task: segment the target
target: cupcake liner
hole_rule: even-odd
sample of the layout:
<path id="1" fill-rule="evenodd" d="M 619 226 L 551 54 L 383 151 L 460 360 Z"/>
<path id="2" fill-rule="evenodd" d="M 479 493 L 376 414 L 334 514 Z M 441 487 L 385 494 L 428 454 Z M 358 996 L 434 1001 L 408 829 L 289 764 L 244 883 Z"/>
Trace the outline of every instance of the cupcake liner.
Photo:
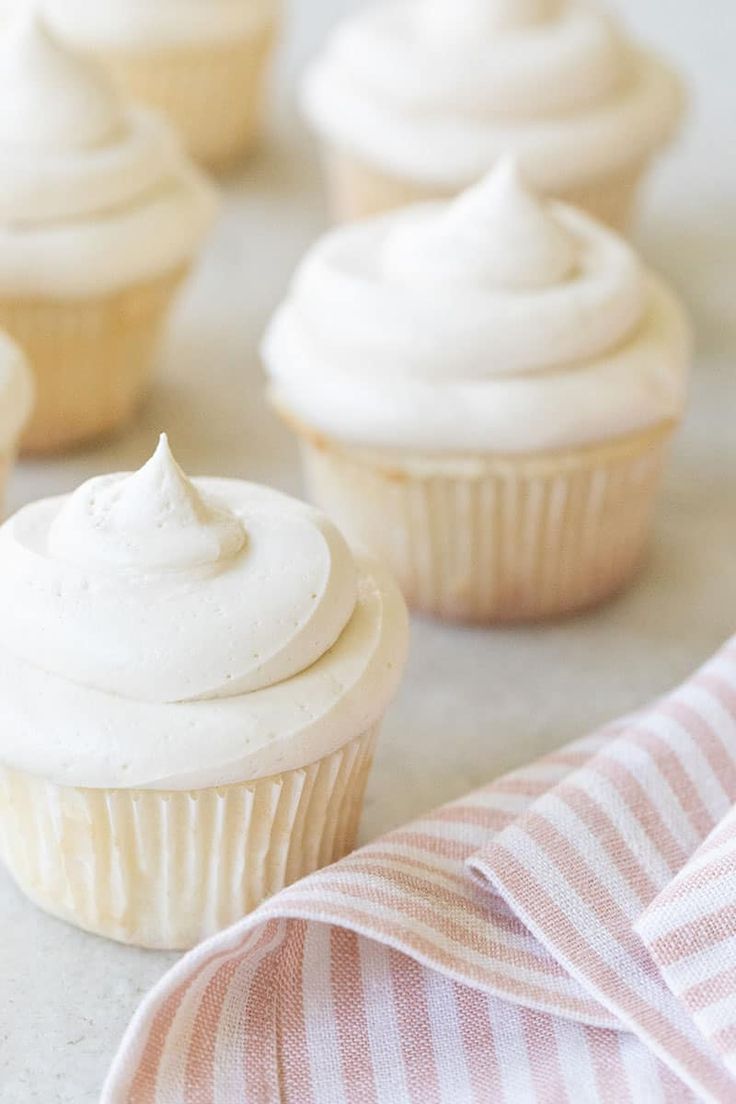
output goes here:
<path id="1" fill-rule="evenodd" d="M 379 555 L 395 573 L 410 606 L 438 617 L 481 622 L 532 620 L 565 614 L 602 601 L 624 585 L 640 563 L 644 551 L 667 443 L 674 425 L 670 423 L 603 446 L 554 453 L 448 458 L 348 450 L 320 439 L 302 438 L 305 473 L 311 497 L 342 529 L 347 538 Z"/>
<path id="2" fill-rule="evenodd" d="M 378 731 L 376 725 L 335 752 L 308 766 L 251 782 L 196 791 L 98 790 L 61 786 L 22 772 L 0 768 L 0 855 L 22 891 L 41 908 L 84 929 L 126 943 L 161 949 L 185 949 L 231 924 L 286 885 L 343 856 L 353 849 Z"/>
<path id="3" fill-rule="evenodd" d="M 91 440 L 118 427 L 131 415 L 147 384 L 170 303 L 187 270 L 184 266 L 159 278 L 101 298 L 82 300 L 40 298 L 0 299 L 0 327 L 12 336 L 27 355 L 36 379 L 36 406 L 21 439 L 21 450 L 27 453 L 53 452 Z"/>
<path id="4" fill-rule="evenodd" d="M 328 149 L 324 157 L 324 170 L 331 212 L 335 222 L 351 221 L 427 200 L 449 198 L 460 191 L 445 190 L 426 186 L 390 175 L 339 149 Z M 622 233 L 626 233 L 632 224 L 641 185 L 649 166 L 647 162 L 639 162 L 624 170 L 569 188 L 556 191 L 554 197 L 580 208 Z"/>
<path id="5" fill-rule="evenodd" d="M 225 43 L 210 43 L 134 53 L 121 50 L 110 50 L 96 54 L 126 94 L 165 114 L 178 130 L 189 153 L 200 162 L 212 168 L 222 168 L 242 157 L 256 140 L 261 118 L 262 95 L 266 68 L 276 37 L 276 25 L 267 22 L 245 38 Z"/>

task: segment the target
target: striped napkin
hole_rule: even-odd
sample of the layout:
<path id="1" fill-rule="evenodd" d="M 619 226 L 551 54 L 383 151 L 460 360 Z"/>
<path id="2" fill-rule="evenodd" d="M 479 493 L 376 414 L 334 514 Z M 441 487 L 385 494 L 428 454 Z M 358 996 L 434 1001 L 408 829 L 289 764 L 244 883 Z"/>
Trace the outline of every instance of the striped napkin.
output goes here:
<path id="1" fill-rule="evenodd" d="M 736 638 L 685 685 L 648 709 L 404 827 L 280 893 L 248 918 L 185 956 L 146 999 L 128 1030 L 103 1092 L 103 1104 L 398 1104 L 658 1102 L 736 1101 L 736 775 Z"/>

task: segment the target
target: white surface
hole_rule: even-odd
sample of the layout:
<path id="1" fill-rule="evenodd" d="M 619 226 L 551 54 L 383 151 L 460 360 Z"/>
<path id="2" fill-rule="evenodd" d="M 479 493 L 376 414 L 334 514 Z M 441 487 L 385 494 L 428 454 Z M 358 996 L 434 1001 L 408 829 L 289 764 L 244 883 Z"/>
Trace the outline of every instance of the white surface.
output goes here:
<path id="1" fill-rule="evenodd" d="M 690 303 L 699 329 L 698 354 L 690 413 L 668 476 L 651 560 L 634 587 L 621 599 L 595 614 L 545 628 L 493 631 L 454 629 L 416 622 L 407 683 L 387 723 L 370 787 L 362 834 L 368 838 L 656 695 L 684 676 L 736 628 L 736 433 L 734 429 L 736 324 L 732 301 L 736 278 L 736 154 L 731 127 L 736 111 L 736 86 L 732 80 L 733 0 L 619 0 L 617 7 L 685 67 L 698 94 L 687 137 L 662 169 L 650 194 L 639 239 L 650 260 L 668 274 Z M 346 6 L 338 0 L 299 0 L 290 31 L 271 140 L 260 157 L 229 182 L 226 209 L 205 261 L 181 304 L 155 391 L 134 428 L 108 446 L 58 462 L 23 464 L 12 483 L 11 505 L 75 486 L 85 475 L 138 464 L 151 452 L 160 428 L 168 429 L 180 460 L 191 472 L 245 476 L 291 490 L 299 489 L 294 449 L 287 435 L 263 406 L 256 350 L 258 336 L 297 258 L 323 222 L 313 153 L 286 102 L 284 78 L 318 39 L 331 15 Z M 108 1061 L 137 1002 L 175 956 L 121 949 L 38 914 L 0 874 L 0 1099 L 5 1104 L 94 1104 Z"/>

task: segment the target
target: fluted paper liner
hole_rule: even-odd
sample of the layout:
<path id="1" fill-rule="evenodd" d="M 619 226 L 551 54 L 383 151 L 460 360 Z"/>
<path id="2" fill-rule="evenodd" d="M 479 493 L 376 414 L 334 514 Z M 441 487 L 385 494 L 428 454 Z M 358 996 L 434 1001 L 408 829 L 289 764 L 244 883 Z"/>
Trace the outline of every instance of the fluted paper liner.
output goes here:
<path id="1" fill-rule="evenodd" d="M 97 55 L 126 94 L 165 114 L 177 129 L 189 153 L 200 162 L 212 168 L 226 167 L 248 151 L 258 134 L 267 65 L 276 37 L 275 22 L 260 25 L 249 35 L 227 42 L 135 51 L 122 49 L 101 50 Z"/>
<path id="2" fill-rule="evenodd" d="M 91 440 L 117 428 L 128 419 L 140 399 L 151 374 L 161 332 L 174 294 L 186 273 L 185 265 L 163 276 L 106 296 L 83 299 L 39 298 L 0 299 L 0 327 L 14 338 L 27 355 L 36 379 L 36 405 L 21 440 L 21 450 L 30 453 L 52 452 Z"/>
<path id="3" fill-rule="evenodd" d="M 306 477 L 312 499 L 337 523 L 349 539 L 379 555 L 393 571 L 412 607 L 439 617 L 482 622 L 528 620 L 565 614 L 601 601 L 619 589 L 632 576 L 644 553 L 667 442 L 674 427 L 670 423 L 606 445 L 566 452 L 515 456 L 442 458 L 350 450 L 313 437 L 301 437 Z"/>
<path id="4" fill-rule="evenodd" d="M 314 764 L 259 780 L 224 787 L 190 791 L 88 789 L 60 786 L 28 774 L 0 767 L 0 854 L 20 889 L 41 908 L 80 927 L 116 940 L 154 948 L 184 949 L 231 924 L 286 885 L 342 857 L 353 849 L 378 730 L 377 725 Z"/>
<path id="5" fill-rule="evenodd" d="M 324 171 L 332 217 L 336 222 L 351 221 L 427 200 L 449 198 L 461 191 L 460 187 L 454 190 L 431 186 L 394 176 L 366 163 L 343 149 L 326 149 L 324 156 Z M 555 198 L 586 211 L 595 218 L 622 233 L 628 232 L 633 221 L 637 202 L 643 180 L 649 168 L 649 161 L 640 162 L 573 187 L 561 188 L 549 193 Z"/>

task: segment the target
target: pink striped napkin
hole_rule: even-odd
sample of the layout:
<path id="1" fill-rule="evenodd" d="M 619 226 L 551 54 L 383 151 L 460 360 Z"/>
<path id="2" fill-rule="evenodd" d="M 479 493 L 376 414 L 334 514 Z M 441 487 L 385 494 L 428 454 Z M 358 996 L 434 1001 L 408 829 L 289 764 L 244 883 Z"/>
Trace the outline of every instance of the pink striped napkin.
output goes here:
<path id="1" fill-rule="evenodd" d="M 656 1102 L 736 1102 L 736 787 L 736 638 L 677 692 L 648 709 L 379 840 L 278 895 L 245 920 L 185 956 L 150 994 L 132 1022 L 106 1083 L 102 1104 L 403 1104 Z"/>

